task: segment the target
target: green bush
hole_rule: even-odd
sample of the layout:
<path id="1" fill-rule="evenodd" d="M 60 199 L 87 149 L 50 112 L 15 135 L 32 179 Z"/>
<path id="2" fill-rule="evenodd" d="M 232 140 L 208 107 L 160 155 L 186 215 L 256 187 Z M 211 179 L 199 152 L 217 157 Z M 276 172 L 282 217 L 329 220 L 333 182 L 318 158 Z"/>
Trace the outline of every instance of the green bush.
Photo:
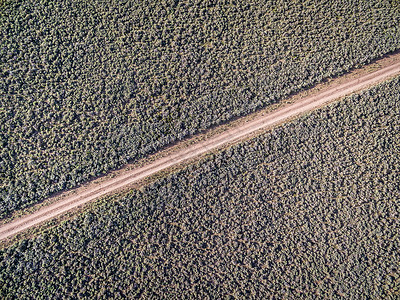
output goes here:
<path id="1" fill-rule="evenodd" d="M 9 0 L 0 11 L 0 217 L 39 202 L 53 193 L 69 188 L 142 157 L 187 136 L 276 102 L 289 94 L 308 87 L 328 77 L 334 76 L 400 48 L 400 13 L 387 1 L 277 1 L 246 0 L 232 1 L 143 1 Z"/>
<path id="2" fill-rule="evenodd" d="M 99 297 L 158 299 L 163 298 L 178 298 L 219 299 L 230 296 L 238 298 L 300 298 L 389 299 L 399 294 L 399 263 L 400 161 L 400 76 L 398 78 L 319 110 L 267 133 L 213 155 L 199 162 L 115 201 L 110 202 L 29 240 L 25 240 L 0 252 L 0 292 L 5 296 L 22 298 Z"/>

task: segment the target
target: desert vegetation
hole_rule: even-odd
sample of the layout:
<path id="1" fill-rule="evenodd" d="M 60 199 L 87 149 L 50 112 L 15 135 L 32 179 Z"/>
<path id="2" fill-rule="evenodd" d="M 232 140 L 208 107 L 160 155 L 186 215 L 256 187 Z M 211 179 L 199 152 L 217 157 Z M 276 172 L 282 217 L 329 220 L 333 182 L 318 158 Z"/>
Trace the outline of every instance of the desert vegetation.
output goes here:
<path id="1" fill-rule="evenodd" d="M 83 297 L 176 298 L 190 297 L 219 299 L 224 296 L 242 298 L 303 298 L 372 299 L 398 297 L 400 284 L 399 255 L 400 207 L 400 76 L 390 81 L 328 106 L 252 139 L 208 156 L 201 161 L 120 198 L 116 199 L 29 240 L 24 240 L 0 252 L 0 293 L 2 297 L 34 298 Z"/>
<path id="2" fill-rule="evenodd" d="M 97 1 L 10 0 L 3 3 L 0 9 L 0 217 L 4 217 L 14 211 L 39 202 L 53 193 L 76 185 L 126 163 L 140 158 L 189 135 L 278 101 L 287 95 L 374 59 L 399 48 L 400 42 L 400 12 L 391 1 L 317 1 L 196 1 Z"/>

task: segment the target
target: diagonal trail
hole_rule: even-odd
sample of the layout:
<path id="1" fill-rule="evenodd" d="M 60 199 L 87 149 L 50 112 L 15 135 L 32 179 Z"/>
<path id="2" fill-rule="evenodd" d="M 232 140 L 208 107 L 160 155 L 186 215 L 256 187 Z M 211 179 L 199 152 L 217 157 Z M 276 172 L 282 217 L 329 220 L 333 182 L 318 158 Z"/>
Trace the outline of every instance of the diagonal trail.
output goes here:
<path id="1" fill-rule="evenodd" d="M 125 188 L 134 183 L 168 168 L 216 149 L 224 145 L 238 141 L 260 130 L 282 122 L 286 120 L 305 113 L 337 99 L 376 84 L 388 78 L 400 73 L 400 62 L 399 62 L 349 81 L 338 86 L 316 94 L 316 95 L 306 97 L 297 102 L 290 104 L 272 112 L 241 125 L 230 129 L 217 135 L 177 151 L 155 161 L 108 180 L 75 195 L 68 196 L 37 211 L 29 215 L 23 216 L 10 222 L 5 224 L 0 227 L 0 240 L 3 240 L 36 225 L 49 220 L 59 215 L 67 212 L 81 205 L 100 197 Z"/>

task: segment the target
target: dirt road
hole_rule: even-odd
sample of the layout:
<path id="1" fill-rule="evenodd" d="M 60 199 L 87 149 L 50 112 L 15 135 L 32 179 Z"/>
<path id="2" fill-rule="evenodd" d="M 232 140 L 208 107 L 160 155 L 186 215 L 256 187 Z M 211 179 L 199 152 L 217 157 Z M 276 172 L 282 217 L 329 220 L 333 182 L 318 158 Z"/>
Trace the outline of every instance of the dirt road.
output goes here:
<path id="1" fill-rule="evenodd" d="M 25 230 L 73 209 L 83 204 L 105 195 L 122 189 L 149 176 L 173 166 L 196 157 L 227 144 L 235 142 L 255 133 L 259 130 L 264 129 L 276 124 L 305 113 L 330 102 L 337 99 L 376 84 L 388 78 L 400 73 L 400 62 L 395 63 L 384 67 L 374 72 L 350 80 L 335 87 L 301 99 L 294 103 L 283 107 L 279 109 L 233 128 L 198 143 L 171 153 L 167 156 L 156 160 L 144 166 L 134 169 L 110 179 L 105 180 L 98 184 L 94 184 L 82 192 L 79 191 L 75 194 L 69 195 L 56 202 L 44 207 L 29 215 L 18 218 L 9 223 L 4 224 L 0 228 L 0 240 L 3 240 Z"/>

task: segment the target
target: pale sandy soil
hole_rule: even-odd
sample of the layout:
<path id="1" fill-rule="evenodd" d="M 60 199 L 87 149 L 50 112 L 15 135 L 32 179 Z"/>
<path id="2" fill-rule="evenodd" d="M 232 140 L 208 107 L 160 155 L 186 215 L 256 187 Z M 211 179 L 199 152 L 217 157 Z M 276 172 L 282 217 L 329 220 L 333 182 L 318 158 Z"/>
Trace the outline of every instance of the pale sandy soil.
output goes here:
<path id="1" fill-rule="evenodd" d="M 276 125 L 299 116 L 347 95 L 356 92 L 383 81 L 400 73 L 400 54 L 395 54 L 384 58 L 372 64 L 341 77 L 336 78 L 293 96 L 272 107 L 216 128 L 166 149 L 144 160 L 133 165 L 129 165 L 124 168 L 92 181 L 79 188 L 62 193 L 49 199 L 45 203 L 25 212 L 25 215 L 15 215 L 0 227 L 0 240 L 4 240 L 18 233 L 70 211 L 100 197 L 136 186 L 144 180 L 161 172 L 194 160 L 205 154 L 227 146 L 269 129 Z"/>

